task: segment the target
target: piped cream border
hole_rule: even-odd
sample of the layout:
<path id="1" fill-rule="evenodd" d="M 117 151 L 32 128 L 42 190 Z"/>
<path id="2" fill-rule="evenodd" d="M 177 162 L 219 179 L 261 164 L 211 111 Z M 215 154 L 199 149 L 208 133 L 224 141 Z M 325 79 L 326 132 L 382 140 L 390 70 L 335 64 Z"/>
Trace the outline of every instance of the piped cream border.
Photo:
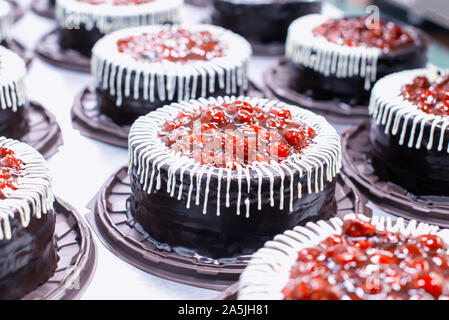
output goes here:
<path id="1" fill-rule="evenodd" d="M 449 117 L 443 117 L 423 112 L 411 103 L 403 98 L 401 94 L 401 87 L 406 84 L 411 82 L 415 76 L 427 76 L 431 82 L 438 78 L 438 72 L 445 74 L 449 73 L 449 70 L 439 70 L 435 68 L 428 68 L 426 69 L 417 69 L 404 71 L 388 75 L 377 82 L 373 88 L 371 95 L 369 106 L 369 113 L 373 119 L 375 119 L 377 124 L 385 126 L 384 133 L 394 136 L 399 135 L 399 145 L 406 145 L 410 148 L 433 150 L 441 152 L 449 153 L 449 141 L 444 141 L 445 133 L 448 129 L 449 123 Z M 425 124 L 431 125 L 429 140 L 425 146 L 422 142 Z M 408 135 L 408 141 L 404 141 Z"/>
<path id="2" fill-rule="evenodd" d="M 54 197 L 52 190 L 52 180 L 47 163 L 42 156 L 32 147 L 16 140 L 0 137 L 0 147 L 8 148 L 14 151 L 17 158 L 23 161 L 23 174 L 18 181 L 18 189 L 11 191 L 6 199 L 0 199 L 0 240 L 10 240 L 12 235 L 10 221 L 13 219 L 19 219 L 24 228 L 28 226 L 32 216 L 39 218 L 53 208 Z"/>
<path id="3" fill-rule="evenodd" d="M 226 95 L 242 95 L 248 87 L 248 64 L 252 53 L 250 45 L 244 38 L 232 32 L 217 26 L 200 24 L 192 25 L 176 25 L 172 28 L 185 28 L 191 31 L 208 31 L 217 36 L 226 47 L 224 51 L 224 56 L 207 61 L 199 61 L 186 64 L 182 64 L 166 61 L 159 63 L 151 63 L 135 60 L 132 56 L 118 51 L 117 42 L 121 38 L 144 33 L 154 33 L 160 31 L 165 26 L 144 26 L 117 31 L 99 40 L 95 45 L 92 51 L 91 68 L 96 87 L 109 90 L 110 95 L 116 97 L 116 105 L 121 106 L 124 97 L 131 97 L 136 100 L 141 99 L 152 102 L 157 98 L 162 101 L 172 102 L 177 88 L 178 101 L 202 97 L 206 97 L 214 92 L 216 78 L 221 89 L 225 89 Z M 199 97 L 197 95 L 197 89 L 200 84 L 202 89 Z M 143 87 L 143 95 L 140 95 L 139 87 Z M 131 81 L 131 75 L 134 75 L 134 82 Z M 209 81 L 205 75 L 209 76 Z"/>
<path id="4" fill-rule="evenodd" d="M 247 195 L 251 193 L 253 187 L 257 189 L 258 201 L 257 209 L 261 210 L 262 179 L 269 179 L 270 183 L 269 190 L 271 206 L 274 207 L 277 200 L 280 210 L 287 208 L 293 212 L 293 201 L 295 197 L 300 198 L 306 193 L 317 193 L 324 190 L 325 181 L 332 181 L 339 172 L 341 165 L 341 154 L 340 137 L 335 130 L 324 118 L 304 109 L 276 101 L 271 101 L 267 99 L 232 96 L 186 101 L 165 106 L 141 117 L 132 125 L 129 136 L 129 171 L 135 168 L 144 190 L 149 194 L 155 189 L 159 190 L 161 182 L 161 166 L 168 166 L 167 187 L 167 193 L 179 201 L 186 201 L 186 208 L 190 207 L 194 197 L 192 194 L 193 186 L 197 185 L 197 194 L 195 198 L 195 205 L 200 205 L 199 189 L 204 190 L 203 214 L 206 214 L 208 197 L 220 199 L 223 192 L 226 196 L 226 203 L 221 205 L 229 206 L 230 188 L 231 179 L 236 179 L 239 186 L 239 190 L 237 198 L 237 215 L 241 214 L 239 204 L 246 204 L 245 217 L 249 218 L 250 204 Z M 290 110 L 294 119 L 305 123 L 314 128 L 317 134 L 313 143 L 299 154 L 293 154 L 280 163 L 255 162 L 245 168 L 239 166 L 234 170 L 227 168 L 219 168 L 207 165 L 200 165 L 190 158 L 175 152 L 167 147 L 158 136 L 160 126 L 168 120 L 172 119 L 183 110 L 198 110 L 203 106 L 237 100 L 243 100 L 267 110 L 274 106 L 281 106 Z M 307 190 L 302 190 L 301 181 L 296 188 L 298 192 L 294 194 L 293 180 L 295 175 L 302 177 L 307 177 Z M 211 176 L 218 178 L 217 194 L 209 194 L 209 184 Z M 280 177 L 281 181 L 280 190 L 280 199 L 274 199 L 274 180 Z M 245 178 L 248 182 L 257 179 L 257 183 L 248 184 L 248 190 L 242 190 L 241 183 Z M 187 199 L 182 198 L 183 184 L 190 185 Z M 287 175 L 290 185 L 287 192 L 284 186 Z M 216 216 L 220 215 L 220 201 L 217 201 Z M 202 176 L 207 177 L 205 186 L 201 189 Z"/>
<path id="5" fill-rule="evenodd" d="M 289 280 L 290 270 L 296 261 L 298 253 L 302 249 L 314 246 L 318 244 L 332 234 L 341 234 L 343 222 L 340 218 L 333 218 L 326 221 L 322 220 L 315 223 L 308 222 L 304 227 L 299 226 L 291 230 L 286 231 L 282 234 L 275 236 L 273 240 L 265 243 L 264 247 L 260 249 L 255 253 L 242 274 L 239 281 L 238 300 L 281 300 L 284 298 L 282 292 Z M 384 217 L 375 216 L 371 219 L 361 215 L 356 216 L 371 222 L 379 230 L 387 230 L 393 232 L 399 232 L 407 236 L 416 236 L 424 234 L 437 234 L 442 237 L 445 243 L 449 246 L 449 230 L 445 229 L 441 230 L 436 226 L 417 222 L 415 219 L 407 223 L 402 218 L 398 218 L 395 222 L 391 217 L 384 218 Z M 344 220 L 354 218 L 355 214 L 351 214 L 344 217 Z"/>

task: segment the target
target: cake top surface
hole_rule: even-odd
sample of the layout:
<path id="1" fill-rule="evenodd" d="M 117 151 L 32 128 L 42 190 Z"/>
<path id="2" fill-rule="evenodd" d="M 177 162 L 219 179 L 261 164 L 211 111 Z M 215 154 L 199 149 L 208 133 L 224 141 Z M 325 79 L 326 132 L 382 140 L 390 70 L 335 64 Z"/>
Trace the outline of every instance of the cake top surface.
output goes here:
<path id="1" fill-rule="evenodd" d="M 19 219 L 23 227 L 27 227 L 32 216 L 39 218 L 53 207 L 52 181 L 47 163 L 37 151 L 25 143 L 3 137 L 0 137 L 0 240 L 9 240 L 12 236 L 12 232 L 10 220 L 15 219 Z"/>
<path id="2" fill-rule="evenodd" d="M 126 66 L 127 69 L 146 70 L 150 68 L 168 68 L 172 73 L 176 69 L 169 68 L 178 66 L 177 72 L 188 73 L 194 70 L 190 68 L 203 67 L 206 72 L 208 66 L 213 67 L 221 65 L 229 65 L 240 64 L 251 56 L 251 48 L 248 42 L 240 36 L 232 32 L 217 26 L 198 24 L 192 25 L 155 25 L 124 29 L 112 33 L 99 40 L 93 48 L 93 58 L 107 61 L 113 64 Z"/>
<path id="3" fill-rule="evenodd" d="M 24 78 L 26 74 L 26 68 L 25 63 L 22 58 L 20 58 L 17 54 L 10 50 L 0 45 L 0 86 L 4 86 L 2 87 L 13 85 L 13 83 L 20 80 Z"/>
<path id="4" fill-rule="evenodd" d="M 290 270 L 290 280 L 283 290 L 284 298 L 290 300 L 337 300 L 341 299 L 364 300 L 372 299 L 389 300 L 432 299 L 449 299 L 449 257 L 447 253 L 448 247 L 440 236 L 433 234 L 426 234 L 415 236 L 377 229 L 372 223 L 358 218 L 344 220 L 341 234 L 335 234 L 331 235 L 316 245 L 300 250 L 297 256 L 296 262 Z"/>
<path id="5" fill-rule="evenodd" d="M 284 107 L 276 106 L 264 109 L 249 102 L 241 100 L 203 106 L 197 110 L 180 112 L 173 120 L 168 120 L 160 126 L 160 132 L 159 136 L 169 148 L 184 156 L 194 159 L 199 164 L 234 169 L 238 166 L 245 167 L 256 162 L 281 162 L 291 155 L 300 153 L 312 143 L 316 133 L 314 129 L 304 123 L 293 118 L 290 110 Z"/>
<path id="6" fill-rule="evenodd" d="M 119 6 L 140 5 L 145 4 L 156 1 L 158 0 L 75 0 L 81 3 L 84 3 L 92 5 L 100 5 Z"/>
<path id="7" fill-rule="evenodd" d="M 166 11 L 166 9 L 180 7 L 183 3 L 184 0 L 56 0 L 57 15 L 59 9 L 69 10 L 71 12 L 76 12 L 90 14 L 94 14 L 100 16 L 106 16 L 110 15 L 115 16 L 144 15 L 156 12 Z"/>
<path id="8" fill-rule="evenodd" d="M 146 32 L 136 35 L 120 38 L 117 42 L 118 52 L 132 56 L 136 61 L 149 62 L 154 62 L 169 61 L 181 64 L 198 61 L 208 61 L 223 56 L 226 45 L 220 41 L 219 37 L 207 30 L 199 31 L 192 31 L 182 28 L 174 28 L 166 26 L 153 33 Z"/>
<path id="9" fill-rule="evenodd" d="M 426 113 L 445 117 L 449 117 L 449 74 L 441 74 L 437 79 L 431 80 L 425 75 L 415 77 L 408 83 L 402 86 L 401 90 L 401 94 L 404 99 L 410 102 L 420 110 Z"/>
<path id="10" fill-rule="evenodd" d="M 367 17 L 347 17 L 343 18 L 329 19 L 317 26 L 313 28 L 312 32 L 316 36 L 323 37 L 328 41 L 339 45 L 351 47 L 371 47 L 378 48 L 387 53 L 408 47 L 413 44 L 413 39 L 410 34 L 394 22 L 386 21 L 381 19 L 377 22 Z"/>

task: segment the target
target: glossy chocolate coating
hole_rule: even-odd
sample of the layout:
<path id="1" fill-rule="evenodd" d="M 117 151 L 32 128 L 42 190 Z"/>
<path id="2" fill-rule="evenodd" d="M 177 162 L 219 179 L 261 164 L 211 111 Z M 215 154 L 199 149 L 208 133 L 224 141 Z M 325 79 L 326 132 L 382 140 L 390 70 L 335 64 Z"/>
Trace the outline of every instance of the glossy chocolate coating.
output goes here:
<path id="1" fill-rule="evenodd" d="M 3 136 L 14 139 L 20 139 L 28 132 L 29 128 L 27 114 L 27 106 L 19 107 L 17 111 L 13 111 L 10 108 L 6 109 L 0 110 L 0 136 Z"/>
<path id="2" fill-rule="evenodd" d="M 93 29 L 89 30 L 86 29 L 84 24 L 82 24 L 77 28 L 70 29 L 64 28 L 60 28 L 59 33 L 59 44 L 62 49 L 71 49 L 76 51 L 80 53 L 85 56 L 90 57 L 92 49 L 94 45 L 98 40 L 104 36 L 104 34 L 100 32 L 98 28 L 94 27 Z"/>
<path id="3" fill-rule="evenodd" d="M 434 147 L 431 151 L 426 148 L 430 135 L 431 124 L 427 122 L 424 126 L 422 141 L 420 149 L 416 149 L 414 144 L 410 149 L 407 145 L 409 140 L 409 134 L 406 133 L 403 146 L 399 145 L 400 132 L 395 136 L 385 134 L 385 126 L 376 124 L 375 120 L 372 120 L 370 132 L 369 136 L 371 144 L 371 154 L 372 164 L 376 171 L 376 173 L 382 180 L 391 181 L 411 192 L 417 195 L 440 195 L 449 196 L 449 155 L 446 151 L 446 143 L 442 151 L 436 151 L 437 141 L 441 134 L 441 124 L 435 128 L 434 139 Z M 449 129 L 446 128 L 444 135 L 444 141 L 449 141 Z M 404 121 L 403 116 L 398 124 L 401 129 Z M 413 121 L 412 117 L 408 122 L 409 126 Z"/>
<path id="4" fill-rule="evenodd" d="M 31 217 L 30 223 L 25 229 L 22 225 L 18 217 L 11 220 L 12 239 L 8 240 L 5 239 L 0 241 L 0 299 L 19 299 L 42 283 L 46 281 L 53 275 L 57 265 L 58 258 L 55 245 L 54 231 L 55 229 L 55 215 L 53 211 L 44 215 L 38 220 L 35 215 Z"/>
<path id="5" fill-rule="evenodd" d="M 229 195 L 230 205 L 226 208 L 226 189 L 222 182 L 220 202 L 220 215 L 217 217 L 217 202 L 216 198 L 218 183 L 216 174 L 211 176 L 209 187 L 209 194 L 206 209 L 206 214 L 203 213 L 204 196 L 207 180 L 206 174 L 202 178 L 200 189 L 200 205 L 195 205 L 197 183 L 193 183 L 192 199 L 190 208 L 186 209 L 186 201 L 190 184 L 186 178 L 189 174 L 187 169 L 185 174 L 181 201 L 167 193 L 167 166 L 161 166 L 161 185 L 159 190 L 153 190 L 150 195 L 143 191 L 134 167 L 130 172 L 132 194 L 129 200 L 129 207 L 134 217 L 152 237 L 159 241 L 170 245 L 194 249 L 198 254 L 214 258 L 224 258 L 253 253 L 267 241 L 272 239 L 275 235 L 295 226 L 320 219 L 326 219 L 336 214 L 335 187 L 335 179 L 331 182 L 325 182 L 324 191 L 308 194 L 306 176 L 301 177 L 302 197 L 298 199 L 296 187 L 299 181 L 299 175 L 295 172 L 293 184 L 294 189 L 293 212 L 289 211 L 290 195 L 290 176 L 286 174 L 284 184 L 284 208 L 279 210 L 280 188 L 281 180 L 280 176 L 275 176 L 273 189 L 275 202 L 273 208 L 270 204 L 270 185 L 269 178 L 264 175 L 262 181 L 261 210 L 257 209 L 258 196 L 257 191 L 258 180 L 256 175 L 252 175 L 251 184 L 251 192 L 248 196 L 246 178 L 241 180 L 242 202 L 240 208 L 240 215 L 237 215 L 238 182 L 236 172 L 233 172 Z M 246 217 L 246 208 L 243 202 L 248 197 L 250 202 L 250 208 L 249 217 Z M 312 190 L 314 190 L 314 174 L 312 174 Z M 179 177 L 177 177 L 177 187 L 179 188 Z"/>
<path id="6" fill-rule="evenodd" d="M 366 80 L 358 75 L 350 78 L 339 78 L 334 74 L 325 75 L 312 69 L 296 63 L 289 60 L 289 65 L 294 75 L 291 82 L 291 88 L 301 93 L 305 93 L 315 99 L 322 100 L 331 100 L 335 98 L 350 105 L 366 105 L 369 100 L 371 90 L 366 90 L 364 86 Z M 415 41 L 410 47 L 387 53 L 382 53 L 379 58 L 377 64 L 377 73 L 376 80 L 392 73 L 408 69 L 421 68 L 426 66 L 427 62 L 427 52 L 428 44 L 422 32 L 415 29 L 405 28 L 411 34 Z"/>
<path id="7" fill-rule="evenodd" d="M 116 96 L 112 96 L 109 91 L 101 88 L 96 88 L 97 96 L 97 102 L 100 112 L 110 118 L 116 123 L 120 125 L 131 125 L 139 116 L 144 115 L 162 106 L 178 101 L 178 85 L 176 81 L 174 92 L 175 92 L 172 100 L 162 100 L 158 99 L 157 86 L 155 88 L 155 99 L 152 103 L 142 98 L 134 99 L 133 96 L 134 88 L 132 87 L 135 82 L 135 74 L 133 73 L 130 78 L 131 90 L 130 89 L 131 95 L 128 97 L 123 97 L 122 106 L 116 106 Z M 214 93 L 206 95 L 209 97 L 212 96 L 226 96 L 227 94 L 225 89 L 220 89 L 218 78 L 216 76 L 215 83 Z M 201 96 L 202 86 L 202 82 L 199 77 L 196 93 L 197 98 Z M 140 76 L 141 78 L 139 82 L 139 97 L 143 97 L 143 76 Z M 238 95 L 243 95 L 247 92 L 237 84 L 236 84 Z M 209 93 L 209 75 L 206 73 L 206 92 Z M 124 88 L 125 84 L 125 74 L 122 77 L 122 92 L 125 92 Z"/>
<path id="8" fill-rule="evenodd" d="M 259 44 L 282 43 L 285 41 L 288 28 L 291 22 L 297 18 L 312 13 L 320 13 L 322 4 L 321 1 L 304 1 L 300 0 L 278 1 L 253 1 L 231 0 L 213 0 L 214 11 L 212 17 L 212 23 L 218 25 L 237 33 L 241 35 L 251 42 Z"/>

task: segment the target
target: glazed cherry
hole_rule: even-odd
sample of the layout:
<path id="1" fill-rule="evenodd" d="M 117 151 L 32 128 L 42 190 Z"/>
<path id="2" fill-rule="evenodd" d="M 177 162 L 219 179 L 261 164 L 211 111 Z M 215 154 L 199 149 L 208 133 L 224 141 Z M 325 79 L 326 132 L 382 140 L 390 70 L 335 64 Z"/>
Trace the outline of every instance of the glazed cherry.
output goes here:
<path id="1" fill-rule="evenodd" d="M 388 231 L 379 231 L 370 223 L 357 217 L 343 221 L 342 235 L 332 235 L 325 239 L 315 246 L 303 249 L 298 253 L 298 257 L 290 272 L 290 279 L 283 291 L 285 299 L 331 299 L 336 297 L 348 299 L 422 299 L 432 297 L 436 299 L 445 299 L 449 294 L 449 272 L 447 247 L 441 238 L 436 235 L 425 235 L 414 237 Z M 338 293 L 330 296 L 329 292 Z M 323 292 L 324 285 L 328 288 Z"/>
<path id="2" fill-rule="evenodd" d="M 22 175 L 23 163 L 21 160 L 16 157 L 14 151 L 8 148 L 0 148 L 0 199 L 4 199 L 8 197 L 8 191 L 15 190 L 18 188 L 18 178 Z"/>
<path id="3" fill-rule="evenodd" d="M 257 163 L 269 163 L 273 161 L 282 162 L 294 153 L 299 153 L 313 143 L 317 134 L 314 129 L 294 119 L 290 110 L 275 106 L 267 110 L 243 100 L 237 100 L 216 105 L 209 105 L 203 106 L 193 111 L 182 111 L 175 118 L 168 120 L 160 126 L 159 137 L 164 144 L 176 152 L 192 158 L 202 164 L 225 168 L 235 169 L 238 165 L 243 167 Z"/>
<path id="4" fill-rule="evenodd" d="M 438 77 L 440 78 L 431 83 L 427 77 L 421 76 L 416 77 L 409 83 L 401 87 L 401 95 L 405 100 L 410 102 L 420 110 L 426 113 L 445 117 L 449 116 L 449 74 Z"/>
<path id="5" fill-rule="evenodd" d="M 389 52 L 405 48 L 413 44 L 413 39 L 409 33 L 405 31 L 397 24 L 380 20 L 377 25 L 373 20 L 370 25 L 367 17 L 350 17 L 352 18 L 330 19 L 326 21 L 312 30 L 314 35 L 323 37 L 329 41 L 337 44 L 352 47 L 366 46 L 367 47 L 376 47 L 385 52 Z"/>

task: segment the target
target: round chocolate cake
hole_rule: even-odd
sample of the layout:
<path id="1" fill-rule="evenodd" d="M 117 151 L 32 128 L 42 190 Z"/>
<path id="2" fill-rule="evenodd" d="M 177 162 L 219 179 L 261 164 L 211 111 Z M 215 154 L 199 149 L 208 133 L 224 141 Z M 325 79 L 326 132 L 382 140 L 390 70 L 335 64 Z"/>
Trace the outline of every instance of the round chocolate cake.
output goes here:
<path id="1" fill-rule="evenodd" d="M 321 12 L 321 1 L 298 0 L 213 0 L 214 11 L 212 17 L 213 23 L 221 26 L 240 34 L 252 43 L 259 44 L 284 44 L 286 37 L 288 27 L 292 21 L 300 17 L 308 14 Z"/>
<path id="2" fill-rule="evenodd" d="M 364 105 L 368 103 L 372 84 L 377 80 L 389 74 L 407 69 L 425 67 L 427 60 L 427 53 L 428 43 L 422 32 L 409 26 L 403 26 L 382 20 L 376 22 L 368 17 L 352 17 L 336 19 L 331 19 L 323 15 L 314 14 L 300 18 L 291 24 L 288 33 L 286 45 L 286 56 L 294 76 L 291 85 L 297 91 L 308 95 L 315 99 L 322 100 L 338 99 L 351 105 Z"/>
<path id="3" fill-rule="evenodd" d="M 154 24 L 172 23 L 179 22 L 180 18 L 180 10 L 183 4 L 183 0 L 76 0 L 56 0 L 56 18 L 60 26 L 59 43 L 62 49 L 72 49 L 77 51 L 86 56 L 91 56 L 91 50 L 95 43 L 103 36 L 117 30 L 132 27 Z"/>
<path id="4" fill-rule="evenodd" d="M 248 87 L 247 67 L 251 52 L 250 44 L 241 37 L 222 28 L 208 25 L 170 26 L 165 25 L 140 27 L 117 31 L 103 38 L 94 46 L 91 67 L 95 82 L 98 106 L 101 112 L 120 125 L 132 124 L 138 117 L 169 103 L 201 97 L 245 94 Z"/>
<path id="5" fill-rule="evenodd" d="M 129 208 L 132 215 L 154 239 L 171 247 L 190 248 L 200 255 L 215 258 L 225 258 L 252 253 L 279 232 L 302 223 L 334 215 L 336 210 L 335 193 L 335 178 L 341 166 L 340 137 L 332 127 L 321 117 L 298 107 L 264 99 L 243 97 L 218 97 L 171 104 L 139 118 L 132 126 L 129 137 L 129 171 L 131 179 L 132 195 L 129 200 Z"/>
<path id="6" fill-rule="evenodd" d="M 19 139 L 28 131 L 28 122 L 26 114 L 27 110 L 27 102 L 25 82 L 26 68 L 24 61 L 16 54 L 10 50 L 0 46 L 0 107 L 0 135 Z"/>
<path id="7" fill-rule="evenodd" d="M 54 199 L 51 186 L 52 182 L 48 166 L 43 158 L 36 150 L 24 143 L 0 136 L 0 275 L 0 299 L 19 299 L 42 283 L 46 281 L 55 273 L 58 258 L 55 245 L 54 231 L 55 227 L 55 215 L 53 211 L 53 203 Z"/>
<path id="8" fill-rule="evenodd" d="M 372 146 L 371 154 L 372 162 L 377 174 L 384 180 L 389 180 L 403 187 L 407 190 L 417 195 L 428 195 L 449 196 L 449 71 L 441 71 L 434 69 L 417 69 L 392 74 L 378 81 L 373 89 L 369 109 L 372 118 L 371 122 L 370 139 Z"/>

